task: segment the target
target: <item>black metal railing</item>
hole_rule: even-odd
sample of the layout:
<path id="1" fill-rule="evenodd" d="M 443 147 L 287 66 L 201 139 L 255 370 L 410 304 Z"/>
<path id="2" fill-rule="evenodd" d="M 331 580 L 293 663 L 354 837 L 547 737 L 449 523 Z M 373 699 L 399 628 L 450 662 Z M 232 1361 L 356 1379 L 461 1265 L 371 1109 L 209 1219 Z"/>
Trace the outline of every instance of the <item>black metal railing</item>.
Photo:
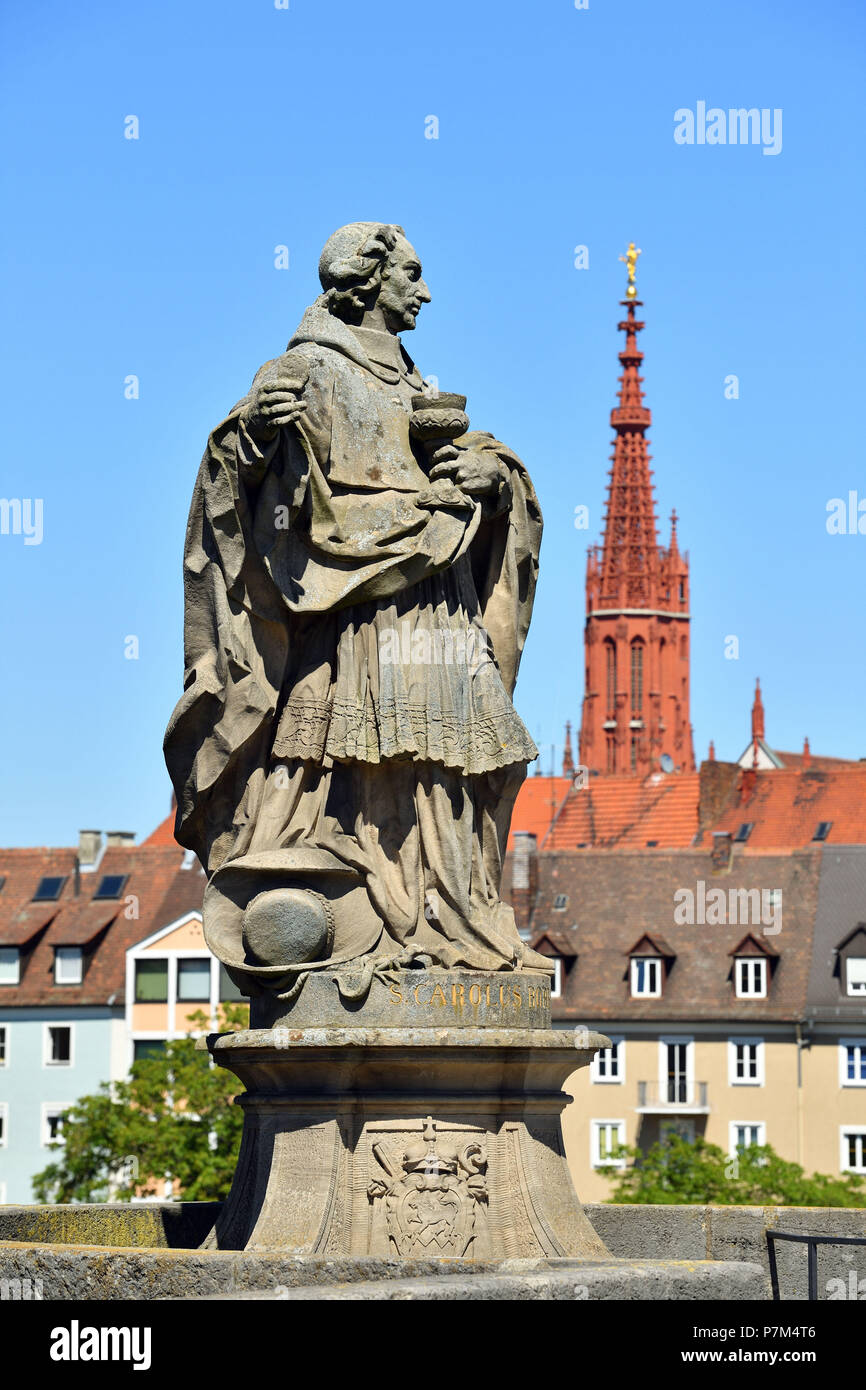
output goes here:
<path id="1" fill-rule="evenodd" d="M 817 1245 L 858 1245 L 866 1247 L 866 1237 L 849 1237 L 814 1235 L 768 1231 L 766 1232 L 773 1301 L 781 1301 L 780 1295 L 775 1248 L 775 1241 L 780 1240 L 807 1245 L 808 1301 L 818 1301 L 817 1264 Z"/>

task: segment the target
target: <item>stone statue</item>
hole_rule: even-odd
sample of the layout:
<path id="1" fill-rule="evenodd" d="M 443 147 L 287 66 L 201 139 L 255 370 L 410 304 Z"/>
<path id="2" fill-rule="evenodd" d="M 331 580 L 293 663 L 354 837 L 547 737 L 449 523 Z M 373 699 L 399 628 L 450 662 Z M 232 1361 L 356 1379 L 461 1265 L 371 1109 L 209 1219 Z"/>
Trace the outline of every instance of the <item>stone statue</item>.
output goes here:
<path id="1" fill-rule="evenodd" d="M 231 1250 L 283 1249 L 295 1255 L 481 1259 L 593 1256 L 605 1253 L 574 1194 L 563 1152 L 561 1083 L 608 1041 L 600 1035 L 550 1028 L 550 960 L 524 945 L 498 890 L 514 798 L 536 749 L 510 701 L 532 608 L 542 523 L 535 492 L 520 459 L 491 435 L 470 430 L 465 397 L 431 390 L 400 343 L 429 296 L 417 255 L 398 225 L 353 222 L 330 237 L 320 259 L 321 297 L 307 310 L 285 353 L 261 367 L 248 393 L 210 437 L 193 497 L 185 549 L 185 686 L 166 735 L 166 757 L 177 794 L 177 839 L 197 853 L 208 874 L 203 913 L 206 941 L 251 1002 L 249 1030 L 208 1036 L 207 1049 L 242 1084 L 243 1132 L 234 1183 L 205 1244 Z"/>
<path id="2" fill-rule="evenodd" d="M 341 228 L 327 241 L 318 268 L 323 292 L 305 313 L 284 354 L 261 367 L 248 393 L 210 436 L 194 492 L 185 546 L 185 683 L 164 743 L 177 798 L 176 839 L 197 853 L 208 875 L 203 922 L 208 943 L 244 993 L 256 998 L 292 1004 L 308 978 L 326 971 L 344 999 L 365 999 L 373 978 L 393 980 L 402 969 L 465 971 L 551 973 L 550 962 L 525 946 L 498 891 L 513 802 L 536 749 L 511 700 L 532 608 L 543 519 L 531 482 L 518 456 L 489 434 L 469 430 L 462 397 L 438 395 L 424 381 L 400 341 L 430 297 L 417 254 L 398 225 L 356 222 Z"/>

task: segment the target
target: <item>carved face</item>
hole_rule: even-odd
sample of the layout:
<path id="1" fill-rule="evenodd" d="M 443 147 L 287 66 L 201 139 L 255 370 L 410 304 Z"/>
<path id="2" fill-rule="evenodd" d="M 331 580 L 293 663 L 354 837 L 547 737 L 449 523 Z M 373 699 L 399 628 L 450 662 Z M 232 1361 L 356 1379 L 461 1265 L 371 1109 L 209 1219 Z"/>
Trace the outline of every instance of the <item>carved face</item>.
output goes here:
<path id="1" fill-rule="evenodd" d="M 416 319 L 422 304 L 430 302 L 431 296 L 428 287 L 422 278 L 420 261 L 412 245 L 402 235 L 398 240 L 383 271 L 381 285 L 376 306 L 382 310 L 386 326 L 393 333 L 414 329 Z"/>

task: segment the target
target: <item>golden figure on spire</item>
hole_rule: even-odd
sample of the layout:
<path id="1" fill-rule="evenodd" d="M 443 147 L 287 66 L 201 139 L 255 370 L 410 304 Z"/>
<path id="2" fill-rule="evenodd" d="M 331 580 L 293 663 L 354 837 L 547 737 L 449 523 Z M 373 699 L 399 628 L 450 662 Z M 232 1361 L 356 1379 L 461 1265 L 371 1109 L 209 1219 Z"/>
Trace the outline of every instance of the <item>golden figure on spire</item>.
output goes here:
<path id="1" fill-rule="evenodd" d="M 642 254 L 642 250 L 636 247 L 633 241 L 629 243 L 627 253 L 623 256 L 619 256 L 619 260 L 627 264 L 628 270 L 628 284 L 626 294 L 628 299 L 636 298 L 635 272 L 638 257 Z"/>

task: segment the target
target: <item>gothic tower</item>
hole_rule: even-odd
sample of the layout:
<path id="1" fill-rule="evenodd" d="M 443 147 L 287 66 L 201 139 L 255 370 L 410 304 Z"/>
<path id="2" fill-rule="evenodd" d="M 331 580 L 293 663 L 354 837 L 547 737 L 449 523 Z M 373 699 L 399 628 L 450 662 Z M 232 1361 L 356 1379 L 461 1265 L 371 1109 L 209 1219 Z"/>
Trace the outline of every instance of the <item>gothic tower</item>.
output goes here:
<path id="1" fill-rule="evenodd" d="M 668 755 L 676 769 L 689 772 L 695 769 L 689 708 L 689 557 L 679 551 L 675 511 L 672 515 L 668 549 L 658 545 L 654 495 L 646 435 L 651 422 L 651 412 L 643 403 L 640 369 L 644 354 L 637 347 L 637 335 L 645 326 L 634 313 L 643 304 L 636 298 L 635 269 L 638 251 L 632 242 L 624 259 L 628 265 L 626 316 L 617 326 L 627 337 L 619 358 L 622 367 L 618 405 L 610 412 L 615 439 L 609 478 L 603 545 L 589 547 L 586 579 L 585 688 L 579 746 L 581 764 L 600 774 L 646 774 L 660 770 L 662 755 Z"/>

